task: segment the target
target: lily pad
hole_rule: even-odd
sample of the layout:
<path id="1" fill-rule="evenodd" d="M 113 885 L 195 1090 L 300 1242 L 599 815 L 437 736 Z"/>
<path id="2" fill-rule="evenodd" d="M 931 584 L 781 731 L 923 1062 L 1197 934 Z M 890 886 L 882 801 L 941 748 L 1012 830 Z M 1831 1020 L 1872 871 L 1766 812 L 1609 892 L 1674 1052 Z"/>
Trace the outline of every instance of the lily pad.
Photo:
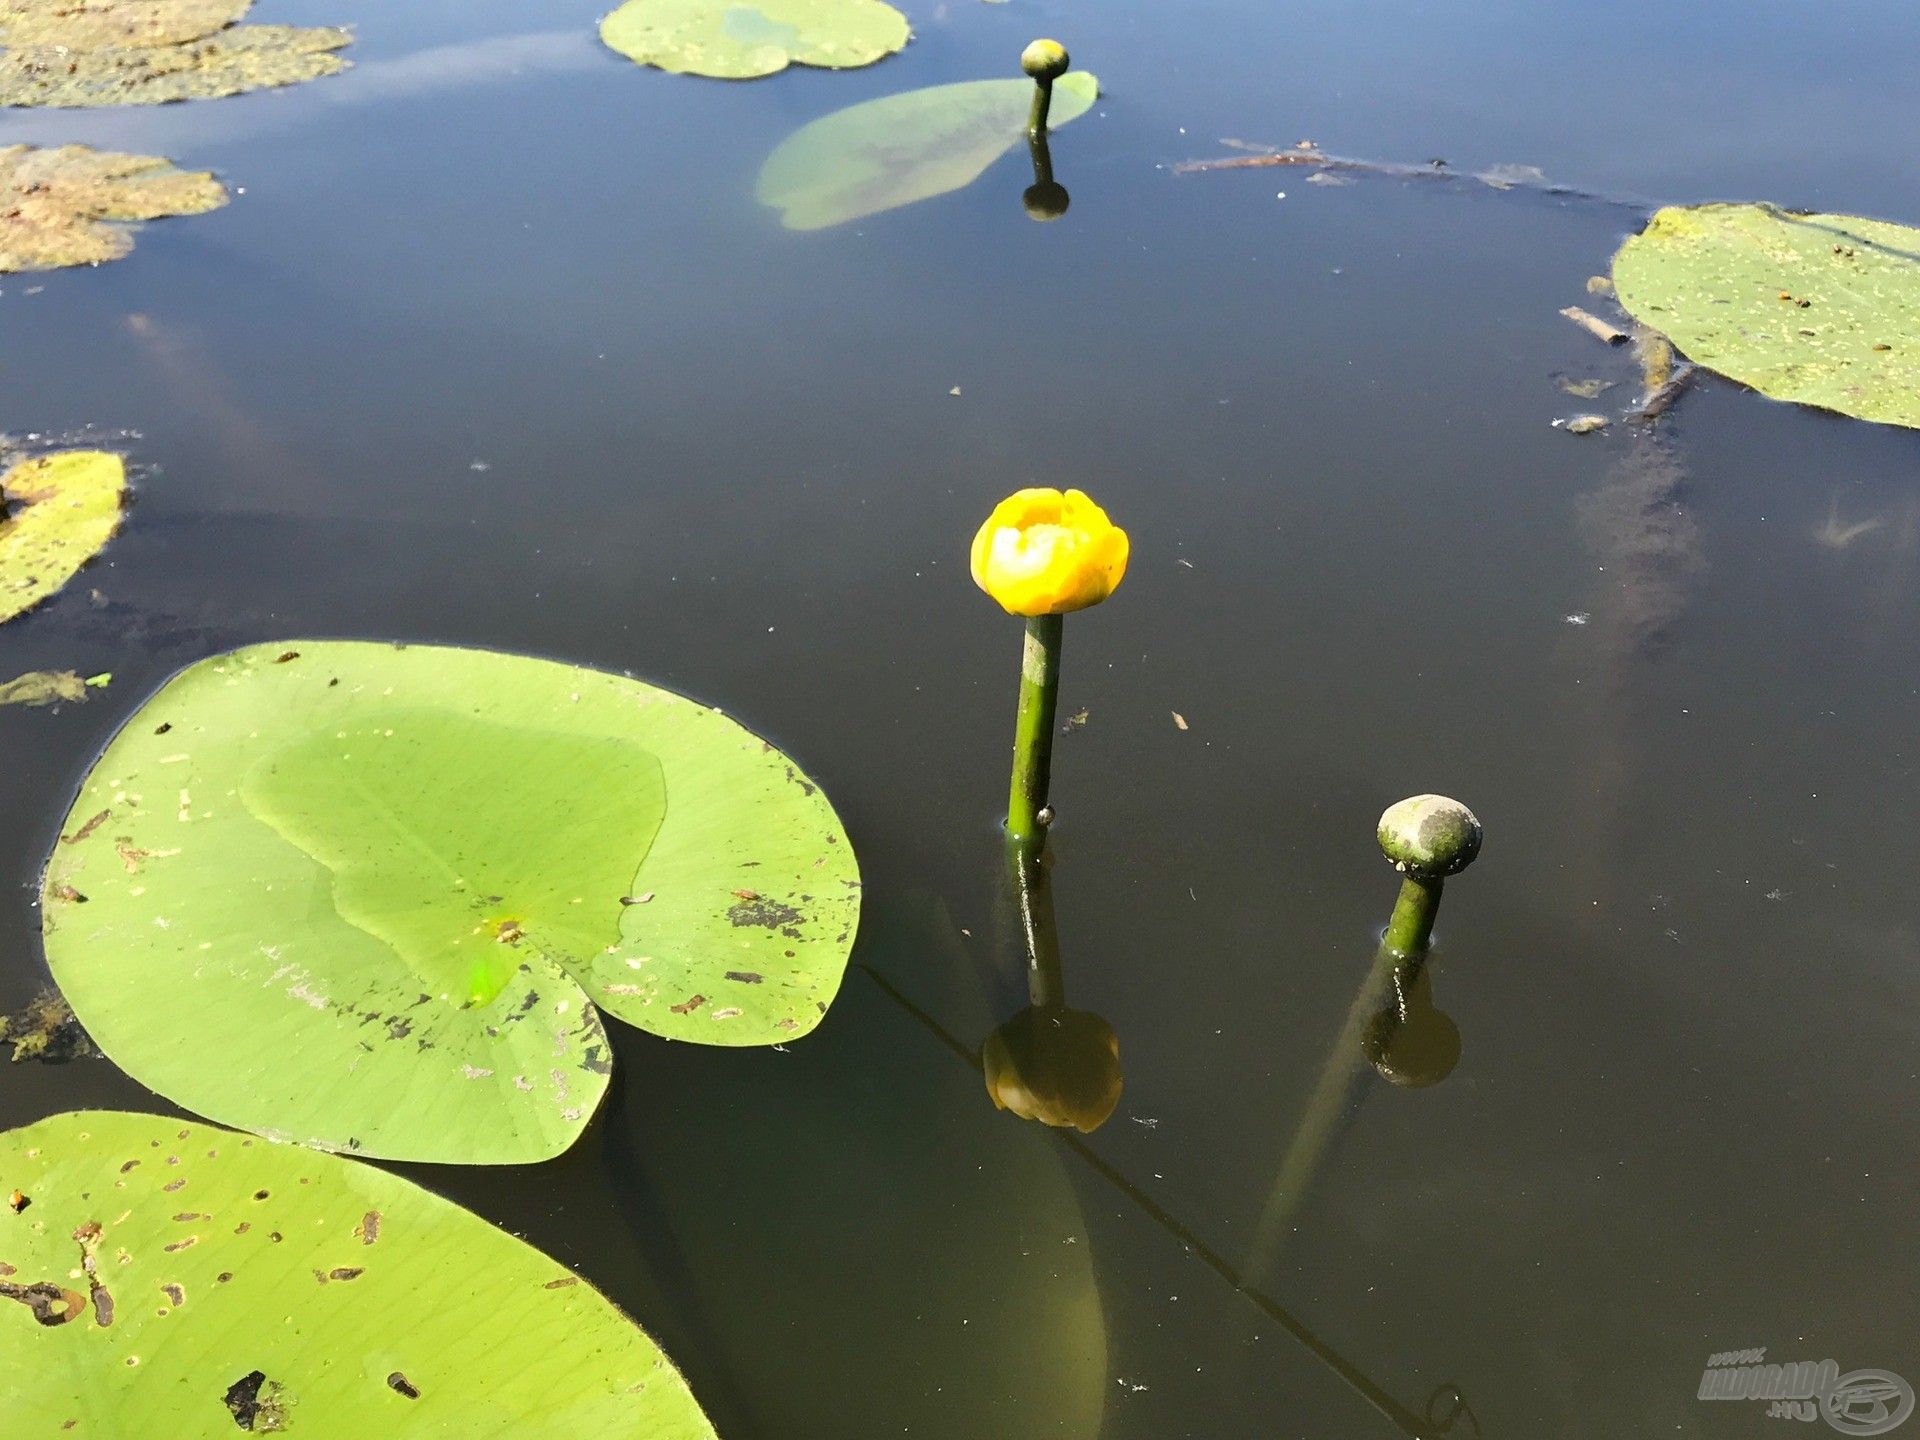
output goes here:
<path id="1" fill-rule="evenodd" d="M 179 44 L 202 38 L 237 22 L 250 7 L 252 0 L 0 0 L 0 46 L 60 45 L 70 50 Z"/>
<path id="2" fill-rule="evenodd" d="M 350 33 L 336 28 L 241 24 L 186 43 L 72 48 L 60 43 L 22 44 L 0 51 L 0 106 L 87 107 L 154 104 L 219 97 L 303 82 L 342 71 L 349 63 L 335 52 L 350 43 Z"/>
<path id="3" fill-rule="evenodd" d="M 56 592 L 107 543 L 119 525 L 125 488 L 124 464 L 118 455 L 96 451 L 67 451 L 20 461 L 0 476 L 0 493 L 5 496 L 7 513 L 0 521 L 0 623 L 16 617 Z"/>
<path id="4" fill-rule="evenodd" d="M 633 60 L 672 72 L 730 79 L 753 79 L 776 73 L 793 63 L 838 69 L 862 67 L 903 49 L 911 35 L 905 16 L 882 0 L 628 0 L 600 22 L 601 39 L 611 48 Z"/>
<path id="5" fill-rule="evenodd" d="M 212 211 L 227 203 L 227 191 L 210 173 L 182 171 L 160 157 L 101 151 L 77 145 L 38 149 L 19 144 L 0 149 L 0 272 L 36 271 L 109 261 L 124 256 L 133 248 L 132 234 L 124 223 Z"/>
<path id="6" fill-rule="evenodd" d="M 1030 80 L 1006 79 L 955 83 L 920 89 L 857 104 L 812 121 L 785 139 L 764 162 L 755 188 L 758 201 L 782 211 L 782 225 L 791 230 L 816 230 L 889 210 L 966 187 L 1024 137 L 1033 90 Z M 1098 97 L 1098 80 L 1089 72 L 1070 72 L 1054 82 L 1049 127 L 1056 129 L 1087 112 Z"/>
<path id="7" fill-rule="evenodd" d="M 1642 323 L 1667 335 L 1691 360 L 1778 399 L 1813 405 L 1858 418 L 1920 428 L 1920 229 L 1852 216 L 1790 213 L 1768 205 L 1712 204 L 1660 209 L 1643 232 L 1627 241 L 1613 261 L 1619 301 Z"/>
<path id="8" fill-rule="evenodd" d="M 0 1327 L 9 1359 L 0 1386 L 10 1435 L 211 1435 L 282 1430 L 316 1440 L 510 1434 L 521 1440 L 616 1436 L 639 1440 L 708 1440 L 715 1434 L 683 1379 L 655 1343 L 598 1291 L 549 1257 L 429 1191 L 375 1168 L 161 1117 L 112 1112 L 67 1113 L 0 1135 L 0 1187 L 21 1199 L 0 1214 Z"/>
<path id="9" fill-rule="evenodd" d="M 612 1058 L 599 1010 L 669 1038 L 726 1046 L 778 1044 L 811 1031 L 838 990 L 858 917 L 858 866 L 828 800 L 777 750 L 722 714 L 641 681 L 544 660 L 464 649 L 299 640 L 239 650 L 189 666 L 134 715 L 90 772 L 48 866 L 43 923 L 48 957 L 61 987 L 103 1051 L 136 1078 L 198 1114 L 280 1138 L 392 1158 L 470 1163 L 520 1163 L 559 1154 L 583 1129 L 606 1089 Z"/>

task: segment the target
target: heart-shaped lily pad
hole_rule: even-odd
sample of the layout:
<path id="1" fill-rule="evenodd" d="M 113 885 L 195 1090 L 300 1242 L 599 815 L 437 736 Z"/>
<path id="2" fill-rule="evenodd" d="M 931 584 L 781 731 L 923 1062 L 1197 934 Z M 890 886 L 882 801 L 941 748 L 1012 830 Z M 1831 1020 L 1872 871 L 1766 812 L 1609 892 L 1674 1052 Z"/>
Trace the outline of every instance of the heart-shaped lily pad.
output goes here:
<path id="1" fill-rule="evenodd" d="M 499 1435 L 525 1440 L 710 1440 L 714 1433 L 683 1379 L 654 1343 L 600 1293 L 546 1255 L 420 1187 L 374 1168 L 217 1129 L 131 1113 L 81 1111 L 0 1134 L 0 1188 L 20 1198 L 0 1214 L 0 1342 L 9 1361 L 0 1372 L 0 1403 L 10 1436 L 194 1436 L 281 1431 L 318 1440 Z"/>
<path id="2" fill-rule="evenodd" d="M 1621 248 L 1613 263 L 1619 301 L 1642 323 L 1668 336 L 1689 358 L 1776 399 L 1811 405 L 1882 423 L 1920 428 L 1920 228 L 1852 216 L 1788 212 L 1767 204 L 1712 204 L 1662 209 Z"/>
<path id="3" fill-rule="evenodd" d="M 103 1051 L 136 1078 L 196 1113 L 283 1139 L 395 1158 L 470 1163 L 535 1161 L 567 1148 L 605 1091 L 612 1060 L 599 1010 L 666 1037 L 730 1046 L 782 1043 L 812 1029 L 837 992 L 858 919 L 858 866 L 830 804 L 781 752 L 720 713 L 635 679 L 532 658 L 453 648 L 305 641 L 252 647 L 197 663 L 172 680 L 132 718 L 92 769 L 48 865 L 43 920 L 47 953 L 60 986 Z"/>
<path id="4" fill-rule="evenodd" d="M 628 0 L 601 21 L 600 36 L 609 47 L 636 61 L 671 72 L 731 79 L 760 78 L 795 64 L 840 69 L 866 66 L 905 47 L 911 35 L 905 16 L 882 0 Z"/>
<path id="5" fill-rule="evenodd" d="M 67 451 L 20 461 L 0 476 L 0 494 L 5 500 L 5 515 L 0 520 L 0 623 L 23 613 L 58 590 L 107 543 L 119 525 L 125 486 L 124 464 L 118 455 L 96 451 Z"/>
<path id="6" fill-rule="evenodd" d="M 760 203 L 782 210 L 783 225 L 792 230 L 821 230 L 968 186 L 1023 138 L 1034 87 L 1030 81 L 1009 79 L 966 82 L 924 88 L 857 104 L 814 120 L 785 139 L 764 162 L 755 189 Z M 1054 84 L 1049 125 L 1054 130 L 1086 113 L 1098 97 L 1098 79 L 1084 71 L 1062 75 Z"/>

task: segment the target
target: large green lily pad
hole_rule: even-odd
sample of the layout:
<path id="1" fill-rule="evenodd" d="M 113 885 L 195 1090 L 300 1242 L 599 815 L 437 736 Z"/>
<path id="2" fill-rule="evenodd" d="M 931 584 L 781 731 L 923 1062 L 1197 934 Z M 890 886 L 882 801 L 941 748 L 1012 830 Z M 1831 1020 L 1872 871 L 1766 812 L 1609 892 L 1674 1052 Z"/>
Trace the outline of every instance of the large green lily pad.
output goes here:
<path id="1" fill-rule="evenodd" d="M 905 16 L 882 0 L 628 0 L 601 21 L 600 36 L 609 47 L 636 61 L 668 71 L 731 79 L 757 78 L 779 72 L 792 63 L 839 69 L 866 66 L 905 47 L 911 35 Z"/>
<path id="2" fill-rule="evenodd" d="M 1690 359 L 1774 398 L 1822 407 L 1858 418 L 1920 428 L 1920 229 L 1852 216 L 1790 213 L 1768 205 L 1711 204 L 1661 209 L 1642 233 L 1629 239 L 1614 260 L 1614 279 L 1620 301 L 1640 322 L 1667 335 Z"/>
<path id="3" fill-rule="evenodd" d="M 0 492 L 6 499 L 7 515 L 0 522 L 0 623 L 16 617 L 56 592 L 108 542 L 120 523 L 125 487 L 124 464 L 119 456 L 101 451 L 67 451 L 20 461 L 0 476 Z"/>
<path id="4" fill-rule="evenodd" d="M 300 641 L 253 647 L 197 663 L 173 679 L 129 721 L 91 770 L 48 865 L 43 916 L 47 953 L 60 986 L 103 1051 L 136 1078 L 198 1114 L 280 1138 L 392 1158 L 470 1163 L 529 1162 L 561 1152 L 582 1130 L 605 1090 L 612 1060 L 600 1010 L 665 1037 L 724 1046 L 779 1044 L 812 1030 L 837 992 L 858 919 L 858 866 L 828 800 L 777 750 L 719 712 L 637 680 L 549 661 L 453 648 Z"/>
<path id="5" fill-rule="evenodd" d="M 239 24 L 184 43 L 73 47 L 57 42 L 15 45 L 0 52 L 0 106 L 86 107 L 153 104 L 220 97 L 303 82 L 346 69 L 348 62 L 336 52 L 351 42 L 350 33 L 337 28 Z"/>
<path id="6" fill-rule="evenodd" d="M 181 171 L 161 157 L 99 151 L 77 145 L 38 149 L 21 145 L 0 148 L 0 272 L 36 271 L 99 263 L 123 257 L 134 245 L 128 222 L 208 212 L 226 204 L 225 188 L 208 172 Z"/>
<path id="7" fill-rule="evenodd" d="M 7 1363 L 0 1373 L 0 1402 L 9 1435 L 43 1437 L 213 1436 L 278 1431 L 315 1440 L 510 1435 L 517 1440 L 708 1440 L 714 1433 L 685 1382 L 657 1346 L 604 1296 L 552 1259 L 429 1191 L 372 1167 L 156 1116 L 82 1111 L 0 1134 L 0 1188 L 23 1196 L 23 1208 L 0 1210 L 0 1326 Z"/>
<path id="8" fill-rule="evenodd" d="M 785 139 L 764 162 L 755 188 L 759 202 L 781 210 L 784 227 L 798 231 L 826 228 L 964 188 L 1024 137 L 1033 90 L 1031 81 L 1007 79 L 956 83 L 920 89 L 857 104 L 812 121 Z M 1089 72 L 1070 72 L 1055 81 L 1049 127 L 1055 129 L 1086 113 L 1098 97 L 1098 80 Z"/>

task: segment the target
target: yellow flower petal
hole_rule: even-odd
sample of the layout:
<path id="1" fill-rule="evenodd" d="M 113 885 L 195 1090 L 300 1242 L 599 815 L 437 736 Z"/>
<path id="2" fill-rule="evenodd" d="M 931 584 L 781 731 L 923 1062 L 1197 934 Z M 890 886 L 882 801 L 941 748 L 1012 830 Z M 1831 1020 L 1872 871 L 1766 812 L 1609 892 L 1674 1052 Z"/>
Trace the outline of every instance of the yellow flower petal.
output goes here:
<path id="1" fill-rule="evenodd" d="M 1028 616 L 1072 612 L 1101 602 L 1114 591 L 1124 574 L 1129 550 L 1128 538 L 1084 492 L 1029 487 L 1000 502 L 974 537 L 969 565 L 976 584 L 1012 613 Z"/>

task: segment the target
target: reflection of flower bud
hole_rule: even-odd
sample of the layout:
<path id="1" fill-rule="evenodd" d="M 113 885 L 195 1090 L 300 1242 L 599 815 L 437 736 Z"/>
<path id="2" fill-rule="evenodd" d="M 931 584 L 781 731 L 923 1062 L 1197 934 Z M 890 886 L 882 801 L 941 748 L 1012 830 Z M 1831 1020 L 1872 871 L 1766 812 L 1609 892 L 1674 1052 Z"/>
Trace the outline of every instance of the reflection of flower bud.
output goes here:
<path id="1" fill-rule="evenodd" d="M 1029 487 L 1001 501 L 974 537 L 971 553 L 971 571 L 976 584 L 1012 614 L 1030 616 L 1067 613 L 1101 603 L 1118 586 L 1125 573 L 1129 551 L 1128 535 L 1112 524 L 1105 511 L 1081 491 Z"/>
<path id="2" fill-rule="evenodd" d="M 1023 191 L 1023 205 L 1029 218 L 1043 222 L 1058 219 L 1066 213 L 1070 203 L 1070 197 L 1065 187 L 1050 180 L 1037 182 Z"/>
<path id="3" fill-rule="evenodd" d="M 1369 1060 L 1381 1077 L 1402 1088 L 1421 1088 L 1440 1083 L 1452 1073 L 1461 1055 L 1461 1038 L 1456 1022 L 1433 1006 L 1430 976 L 1423 966 L 1408 977 L 1395 977 L 1396 999 L 1374 1016 L 1362 1036 L 1362 1046 Z"/>
<path id="4" fill-rule="evenodd" d="M 996 1107 L 1047 1125 L 1090 1133 L 1111 1117 L 1120 1097 L 1123 1084 L 1116 1037 L 1108 1022 L 1094 1014 L 1070 1010 L 1028 1008 L 997 1029 L 982 1046 L 982 1065 L 988 1091 Z"/>

